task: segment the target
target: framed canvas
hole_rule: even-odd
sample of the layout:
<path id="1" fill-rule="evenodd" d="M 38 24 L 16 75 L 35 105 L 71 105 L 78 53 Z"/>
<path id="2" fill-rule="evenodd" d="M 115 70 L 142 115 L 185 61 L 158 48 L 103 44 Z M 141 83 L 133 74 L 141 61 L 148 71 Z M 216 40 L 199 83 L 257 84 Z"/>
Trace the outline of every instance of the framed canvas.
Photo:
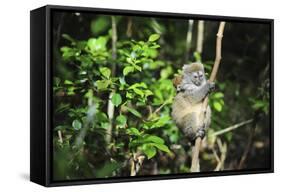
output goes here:
<path id="1" fill-rule="evenodd" d="M 187 178 L 273 172 L 273 19 L 266 19 L 154 12 L 46 5 L 30 12 L 31 75 L 31 106 L 30 177 L 31 181 L 46 186 L 53 186 L 165 179 Z"/>

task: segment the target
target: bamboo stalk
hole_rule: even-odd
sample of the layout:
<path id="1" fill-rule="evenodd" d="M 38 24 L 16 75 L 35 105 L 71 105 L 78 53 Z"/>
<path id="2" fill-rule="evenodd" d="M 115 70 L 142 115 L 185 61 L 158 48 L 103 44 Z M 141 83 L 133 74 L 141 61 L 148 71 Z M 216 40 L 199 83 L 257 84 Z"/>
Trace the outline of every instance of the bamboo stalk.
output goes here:
<path id="1" fill-rule="evenodd" d="M 220 22 L 220 23 L 217 35 L 216 44 L 216 55 L 214 64 L 211 75 L 209 81 L 212 82 L 214 81 L 220 64 L 221 58 L 221 53 L 222 41 L 225 24 L 225 22 Z M 199 153 L 201 145 L 201 139 L 202 138 L 198 137 L 195 142 L 195 145 L 193 151 L 192 157 L 191 172 L 199 172 L 200 170 L 199 157 Z M 199 118 L 201 123 L 202 122 L 203 122 L 208 104 L 208 97 L 206 97 L 203 102 L 202 107 L 203 110 L 202 111 Z"/>

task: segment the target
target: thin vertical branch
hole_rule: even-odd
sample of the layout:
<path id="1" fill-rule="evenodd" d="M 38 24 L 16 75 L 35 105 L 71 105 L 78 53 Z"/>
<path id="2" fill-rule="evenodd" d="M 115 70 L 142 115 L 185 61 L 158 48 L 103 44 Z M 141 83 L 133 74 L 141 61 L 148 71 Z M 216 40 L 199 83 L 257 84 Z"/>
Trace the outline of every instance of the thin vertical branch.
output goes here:
<path id="1" fill-rule="evenodd" d="M 60 142 L 62 145 L 63 141 L 62 134 L 61 130 L 58 130 L 59 143 Z"/>
<path id="2" fill-rule="evenodd" d="M 203 49 L 204 33 L 204 21 L 200 20 L 201 21 L 198 21 L 197 37 L 197 43 L 196 50 L 201 56 Z"/>
<path id="3" fill-rule="evenodd" d="M 248 136 L 248 141 L 245 149 L 239 163 L 238 168 L 239 169 L 243 169 L 245 163 L 249 153 L 252 146 L 257 125 L 253 125 L 251 128 L 249 138 Z"/>
<path id="4" fill-rule="evenodd" d="M 117 41 L 117 32 L 116 21 L 114 16 L 111 17 L 112 23 L 112 60 L 111 73 L 113 77 L 115 76 L 116 68 L 116 63 L 115 63 L 117 56 L 117 51 L 116 47 Z M 111 142 L 112 130 L 113 124 L 114 110 L 114 106 L 111 100 L 112 97 L 115 92 L 114 90 L 109 94 L 108 103 L 107 112 L 109 120 L 109 125 L 107 131 L 106 139 L 107 143 L 109 143 Z"/>
<path id="5" fill-rule="evenodd" d="M 128 21 L 127 26 L 126 34 L 130 39 L 132 36 L 132 28 L 133 22 L 132 21 L 132 17 L 128 17 Z"/>
<path id="6" fill-rule="evenodd" d="M 192 36 L 193 26 L 194 20 L 190 20 L 192 19 L 188 20 L 188 28 L 186 38 L 186 60 L 190 59 L 189 58 L 189 54 L 191 46 L 192 40 Z"/>
<path id="7" fill-rule="evenodd" d="M 211 75 L 209 81 L 212 82 L 214 81 L 220 64 L 221 58 L 221 53 L 222 41 L 225 24 L 225 22 L 220 22 L 220 23 L 217 35 L 216 46 L 216 55 L 214 64 Z M 192 152 L 193 152 L 192 157 L 191 172 L 198 172 L 200 171 L 199 164 L 199 152 L 201 145 L 201 139 L 202 138 L 198 137 L 195 142 L 195 145 Z M 208 97 L 206 97 L 203 102 L 202 107 L 202 111 L 199 118 L 201 123 L 202 122 L 203 122 L 208 104 Z"/>

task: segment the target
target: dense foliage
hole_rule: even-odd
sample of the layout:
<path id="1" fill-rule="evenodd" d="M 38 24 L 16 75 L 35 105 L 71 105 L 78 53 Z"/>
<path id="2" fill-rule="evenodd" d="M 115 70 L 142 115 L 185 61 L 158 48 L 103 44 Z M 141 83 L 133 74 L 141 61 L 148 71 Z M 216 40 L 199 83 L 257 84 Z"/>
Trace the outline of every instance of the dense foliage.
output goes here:
<path id="1" fill-rule="evenodd" d="M 141 18 L 142 17 L 100 16 L 83 13 L 57 13 L 54 18 L 53 43 L 53 106 L 54 110 L 53 121 L 53 156 L 54 166 L 53 171 L 55 180 L 93 178 L 98 177 L 127 176 L 131 174 L 132 162 L 141 157 L 143 161 L 137 175 L 150 175 L 189 172 L 191 147 L 171 119 L 171 104 L 176 93 L 172 81 L 174 77 L 180 74 L 182 65 L 195 60 L 203 62 L 208 76 L 212 68 L 215 45 L 212 41 L 215 37 L 218 22 L 212 21 L 206 22 L 205 44 L 211 44 L 211 47 L 205 46 L 203 53 L 194 50 L 194 44 L 187 45 L 185 39 L 188 27 L 187 21 L 181 20 Z M 269 35 L 266 28 L 259 24 L 260 32 L 242 24 L 229 23 L 225 37 L 241 33 L 243 37 L 250 39 L 240 44 L 255 43 L 259 45 L 255 53 L 260 52 L 268 63 L 262 63 L 250 54 L 237 58 L 237 50 L 227 47 L 228 38 L 224 39 L 223 55 L 228 54 L 232 63 L 239 63 L 235 69 L 228 69 L 224 59 L 219 74 L 216 92 L 210 96 L 209 103 L 213 112 L 211 124 L 201 157 L 203 171 L 243 168 L 249 167 L 241 159 L 250 152 L 252 157 L 262 154 L 266 155 L 269 147 L 269 87 L 268 72 L 269 47 L 268 39 L 260 39 L 256 37 L 260 33 Z M 241 63 L 253 67 L 257 74 L 252 75 L 241 73 L 236 69 Z M 227 127 L 248 120 L 248 130 L 243 127 L 232 131 L 222 131 Z M 266 156 L 253 166 L 262 168 L 268 166 Z M 257 141 L 249 140 L 249 130 L 255 127 Z M 245 150 L 245 143 L 250 143 L 249 152 Z M 238 33 L 235 25 L 242 26 Z M 249 82 L 258 77 L 259 82 Z"/>

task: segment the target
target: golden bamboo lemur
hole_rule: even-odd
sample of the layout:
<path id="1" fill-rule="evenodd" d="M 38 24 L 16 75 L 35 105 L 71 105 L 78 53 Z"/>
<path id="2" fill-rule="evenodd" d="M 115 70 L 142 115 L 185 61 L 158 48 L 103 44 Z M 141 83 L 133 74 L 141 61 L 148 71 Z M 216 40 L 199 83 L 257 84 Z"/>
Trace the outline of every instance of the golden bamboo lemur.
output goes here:
<path id="1" fill-rule="evenodd" d="M 198 137 L 204 138 L 206 130 L 209 127 L 211 119 L 211 111 L 209 105 L 207 108 L 204 120 L 200 123 L 199 117 L 202 110 L 202 104 L 204 99 L 208 94 L 208 93 L 214 89 L 215 85 L 214 83 L 206 81 L 203 64 L 199 63 L 193 63 L 189 64 L 185 64 L 183 67 L 183 76 L 180 84 L 177 85 L 177 94 L 174 99 L 172 109 L 172 117 L 178 127 L 193 144 L 195 140 Z"/>

